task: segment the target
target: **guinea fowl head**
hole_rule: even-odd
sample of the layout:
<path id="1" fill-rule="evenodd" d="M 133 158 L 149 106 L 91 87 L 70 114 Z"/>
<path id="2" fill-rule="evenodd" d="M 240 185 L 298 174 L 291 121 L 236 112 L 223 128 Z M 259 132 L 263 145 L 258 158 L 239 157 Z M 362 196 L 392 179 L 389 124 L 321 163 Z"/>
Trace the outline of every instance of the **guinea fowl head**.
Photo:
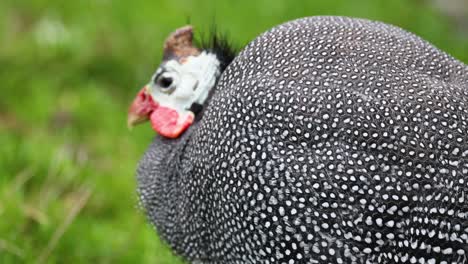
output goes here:
<path id="1" fill-rule="evenodd" d="M 150 120 L 153 129 L 159 134 L 167 138 L 177 138 L 191 125 L 195 122 L 196 116 L 200 113 L 223 71 L 236 55 L 224 39 L 219 37 L 215 32 L 208 41 L 202 42 L 200 49 L 193 44 L 193 30 L 191 26 L 185 26 L 178 29 L 167 38 L 164 45 L 164 53 L 162 62 L 152 77 L 149 83 L 140 90 L 129 109 L 128 120 L 129 127 Z"/>

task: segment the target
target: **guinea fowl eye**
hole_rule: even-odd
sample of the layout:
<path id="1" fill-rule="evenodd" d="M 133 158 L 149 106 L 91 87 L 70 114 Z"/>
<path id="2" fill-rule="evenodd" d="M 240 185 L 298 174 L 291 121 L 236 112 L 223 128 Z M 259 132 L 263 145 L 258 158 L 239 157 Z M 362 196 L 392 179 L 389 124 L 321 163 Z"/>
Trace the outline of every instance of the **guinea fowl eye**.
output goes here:
<path id="1" fill-rule="evenodd" d="M 162 92 L 171 94 L 175 89 L 178 83 L 178 78 L 177 73 L 163 70 L 158 70 L 154 76 L 153 75 L 152 80 L 153 86 Z"/>
<path id="2" fill-rule="evenodd" d="M 173 81 L 173 78 L 169 77 L 161 77 L 156 80 L 157 83 L 156 84 L 162 88 L 168 88 L 172 85 Z"/>

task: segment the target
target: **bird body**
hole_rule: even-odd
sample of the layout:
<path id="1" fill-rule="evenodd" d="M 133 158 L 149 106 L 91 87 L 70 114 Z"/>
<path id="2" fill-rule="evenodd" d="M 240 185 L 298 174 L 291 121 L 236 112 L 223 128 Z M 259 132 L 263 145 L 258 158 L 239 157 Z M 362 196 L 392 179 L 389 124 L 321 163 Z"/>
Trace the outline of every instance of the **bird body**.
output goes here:
<path id="1" fill-rule="evenodd" d="M 191 261 L 206 263 L 467 263 L 468 242 L 468 67 L 418 37 L 399 28 L 379 22 L 341 17 L 310 17 L 296 20 L 277 26 L 256 38 L 241 51 L 221 74 L 197 119 L 183 134 L 176 138 L 156 136 L 139 165 L 137 176 L 141 203 L 150 220 L 174 251 Z"/>

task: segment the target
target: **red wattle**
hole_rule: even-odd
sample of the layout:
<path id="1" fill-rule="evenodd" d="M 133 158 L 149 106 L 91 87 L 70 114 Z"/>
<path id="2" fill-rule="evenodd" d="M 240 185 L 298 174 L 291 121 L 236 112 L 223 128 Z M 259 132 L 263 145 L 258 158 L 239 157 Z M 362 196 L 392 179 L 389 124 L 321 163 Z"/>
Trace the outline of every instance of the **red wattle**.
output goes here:
<path id="1" fill-rule="evenodd" d="M 194 116 L 191 112 L 184 117 L 181 117 L 177 111 L 173 109 L 163 106 L 159 106 L 151 113 L 150 118 L 153 129 L 159 134 L 168 138 L 176 138 L 180 136 L 193 122 Z"/>

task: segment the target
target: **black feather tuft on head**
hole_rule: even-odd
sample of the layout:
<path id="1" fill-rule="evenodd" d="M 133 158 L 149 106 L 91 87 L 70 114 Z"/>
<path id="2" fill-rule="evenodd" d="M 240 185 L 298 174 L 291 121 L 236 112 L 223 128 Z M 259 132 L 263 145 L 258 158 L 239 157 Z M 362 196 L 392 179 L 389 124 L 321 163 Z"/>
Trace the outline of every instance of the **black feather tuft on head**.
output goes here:
<path id="1" fill-rule="evenodd" d="M 232 61 L 238 53 L 238 48 L 233 45 L 229 40 L 227 33 L 220 33 L 217 29 L 215 25 L 213 25 L 210 30 L 208 37 L 207 37 L 200 33 L 200 39 L 196 41 L 198 45 L 201 49 L 215 54 L 218 58 L 220 62 L 221 72 L 223 72 L 226 68 Z"/>

